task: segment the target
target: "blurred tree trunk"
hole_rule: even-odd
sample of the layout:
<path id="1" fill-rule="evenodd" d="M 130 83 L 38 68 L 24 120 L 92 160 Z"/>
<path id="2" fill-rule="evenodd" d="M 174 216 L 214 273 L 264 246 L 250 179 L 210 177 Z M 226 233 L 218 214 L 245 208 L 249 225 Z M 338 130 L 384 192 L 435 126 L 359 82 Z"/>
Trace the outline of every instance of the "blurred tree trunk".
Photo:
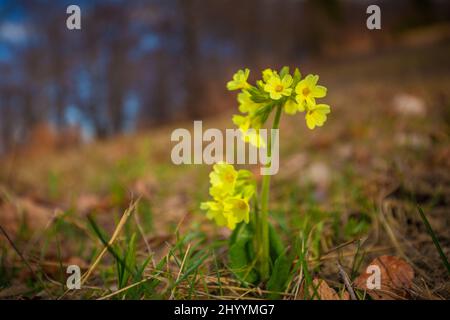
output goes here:
<path id="1" fill-rule="evenodd" d="M 66 124 L 65 117 L 65 113 L 67 92 L 65 82 L 65 69 L 64 57 L 65 57 L 62 46 L 64 42 L 59 28 L 54 25 L 50 26 L 50 34 L 49 38 L 50 42 L 51 68 L 52 85 L 54 90 L 53 102 L 55 113 L 55 118 L 56 124 L 59 130 L 63 129 Z"/>
<path id="2" fill-rule="evenodd" d="M 183 41 L 184 76 L 184 83 L 186 91 L 185 105 L 188 116 L 193 119 L 199 119 L 202 115 L 202 97 L 204 96 L 201 72 L 200 55 L 198 45 L 198 31 L 196 19 L 199 11 L 197 10 L 196 5 L 197 1 L 193 0 L 179 0 L 181 8 L 182 23 Z"/>
<path id="3" fill-rule="evenodd" d="M 126 79 L 125 53 L 125 48 L 119 42 L 112 45 L 111 53 L 112 57 L 111 58 L 107 73 L 108 73 L 108 106 L 111 129 L 111 134 L 117 134 L 122 130 L 124 115 L 124 107 Z"/>
<path id="4" fill-rule="evenodd" d="M 155 69 L 157 76 L 155 80 L 155 84 L 153 90 L 152 97 L 152 103 L 153 115 L 156 120 L 162 122 L 167 120 L 170 116 L 169 109 L 170 107 L 168 101 L 168 74 L 166 57 L 167 53 L 160 49 L 156 54 L 156 61 L 158 62 L 155 67 Z"/>
<path id="5" fill-rule="evenodd" d="M 1 118 L 0 116 L 1 124 L 0 122 L 2 146 L 4 150 L 9 150 L 14 144 L 15 136 L 14 138 L 15 128 L 13 110 L 13 108 L 11 104 L 12 100 L 12 93 L 10 88 L 6 87 L 0 93 L 0 106 Z"/>

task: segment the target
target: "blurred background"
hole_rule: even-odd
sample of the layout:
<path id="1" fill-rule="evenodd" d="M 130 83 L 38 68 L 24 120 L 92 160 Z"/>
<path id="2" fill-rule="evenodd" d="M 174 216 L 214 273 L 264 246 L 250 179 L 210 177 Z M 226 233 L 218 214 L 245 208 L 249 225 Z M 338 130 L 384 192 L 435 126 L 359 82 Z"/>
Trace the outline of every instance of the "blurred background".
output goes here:
<path id="1" fill-rule="evenodd" d="M 445 42 L 449 37 L 450 2 L 443 0 L 355 1 L 347 0 L 249 0 L 243 1 L 221 0 L 208 1 L 194 0 L 158 0 L 140 1 L 100 0 L 90 1 L 0 0 L 0 153 L 5 154 L 13 148 L 26 148 L 37 144 L 58 148 L 138 130 L 152 128 L 168 122 L 183 119 L 198 119 L 234 107 L 234 98 L 225 92 L 225 83 L 238 68 L 247 67 L 257 71 L 267 67 L 279 68 L 284 65 L 307 66 L 313 63 L 337 62 L 363 56 L 370 57 L 382 52 Z M 382 31 L 366 29 L 366 9 L 369 4 L 379 4 L 382 12 Z M 66 7 L 72 3 L 81 6 L 82 30 L 69 31 L 66 27 Z"/>

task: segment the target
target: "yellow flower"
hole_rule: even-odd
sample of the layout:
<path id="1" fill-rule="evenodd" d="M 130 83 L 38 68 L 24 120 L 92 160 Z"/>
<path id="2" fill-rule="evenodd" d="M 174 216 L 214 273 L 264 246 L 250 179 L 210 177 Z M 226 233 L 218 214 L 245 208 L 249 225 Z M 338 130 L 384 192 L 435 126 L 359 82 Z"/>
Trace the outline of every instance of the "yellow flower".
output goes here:
<path id="1" fill-rule="evenodd" d="M 247 80 L 249 76 L 250 70 L 246 68 L 245 70 L 238 70 L 233 76 L 233 80 L 228 82 L 227 85 L 227 89 L 231 91 L 233 90 L 246 89 L 250 87 L 249 82 L 248 84 Z"/>
<path id="2" fill-rule="evenodd" d="M 239 93 L 237 99 L 239 103 L 239 111 L 243 113 L 248 113 L 252 114 L 256 112 L 261 106 L 262 104 L 254 102 L 251 98 L 251 94 L 248 91 L 244 90 L 243 92 Z"/>
<path id="3" fill-rule="evenodd" d="M 207 211 L 207 218 L 214 221 L 220 226 L 227 226 L 229 229 L 234 230 L 237 224 L 243 221 L 248 224 L 249 220 L 250 207 L 247 200 L 236 197 L 231 197 L 225 199 L 221 201 L 210 201 L 201 203 L 200 208 Z"/>
<path id="4" fill-rule="evenodd" d="M 262 71 L 262 73 L 263 81 L 266 82 L 272 77 L 278 73 L 276 71 L 269 68 L 268 68 Z"/>
<path id="5" fill-rule="evenodd" d="M 252 122 L 250 116 L 237 115 L 233 115 L 233 116 L 232 120 L 235 125 L 239 127 L 239 128 L 242 132 L 246 132 L 250 127 Z"/>
<path id="6" fill-rule="evenodd" d="M 299 104 L 295 101 L 291 99 L 288 99 L 285 104 L 284 107 L 284 111 L 288 114 L 293 115 L 297 113 L 297 111 L 303 112 L 304 110 L 305 112 L 305 108 L 303 104 Z"/>
<path id="7" fill-rule="evenodd" d="M 211 184 L 210 193 L 214 201 L 201 202 L 200 208 L 207 211 L 207 218 L 213 220 L 220 226 L 226 226 L 233 230 L 237 224 L 243 221 L 248 224 L 250 210 L 249 201 L 254 194 L 256 189 L 251 171 L 243 170 L 236 171 L 232 165 L 221 162 L 215 165 L 210 175 L 210 182 Z"/>
<path id="8" fill-rule="evenodd" d="M 308 107 L 308 110 L 305 116 L 307 125 L 309 129 L 313 129 L 317 126 L 322 126 L 326 120 L 328 116 L 325 116 L 331 112 L 330 107 L 329 105 L 323 104 L 319 104 L 311 107 Z"/>
<path id="9" fill-rule="evenodd" d="M 259 130 L 262 125 L 258 122 L 254 121 L 251 116 L 234 115 L 232 119 L 233 123 L 238 126 L 241 133 L 241 137 L 243 141 L 249 143 L 258 148 L 262 147 L 265 148 L 266 144 L 264 138 L 260 135 Z"/>
<path id="10" fill-rule="evenodd" d="M 213 165 L 213 171 L 209 174 L 211 186 L 210 191 L 211 196 L 216 199 L 220 199 L 232 194 L 234 190 L 238 174 L 232 165 L 222 162 Z"/>
<path id="11" fill-rule="evenodd" d="M 286 75 L 281 79 L 279 75 L 275 74 L 273 76 L 268 79 L 267 83 L 264 87 L 264 90 L 269 93 L 271 99 L 276 100 L 278 100 L 282 98 L 282 96 L 290 96 L 293 90 L 289 87 L 292 85 L 293 80 L 292 76 L 288 74 Z"/>
<path id="12" fill-rule="evenodd" d="M 295 87 L 295 92 L 297 93 L 296 100 L 298 104 L 303 105 L 306 103 L 307 105 L 311 106 L 316 105 L 315 98 L 320 98 L 325 97 L 327 91 L 326 87 L 318 85 L 317 84 L 319 77 L 318 75 L 308 75 L 305 79 L 301 80 Z"/>
<path id="13" fill-rule="evenodd" d="M 266 147 L 266 143 L 263 137 L 259 134 L 259 130 L 257 129 L 250 129 L 249 131 L 245 132 L 243 132 L 241 131 L 243 135 L 243 140 L 248 143 L 258 148 L 264 148 Z"/>
<path id="14" fill-rule="evenodd" d="M 206 213 L 208 219 L 212 220 L 214 219 L 218 226 L 224 226 L 227 224 L 227 220 L 224 214 L 223 203 L 221 202 L 213 201 L 209 201 L 207 202 L 203 202 L 200 204 L 200 208 L 207 211 L 207 215 Z"/>
<path id="15" fill-rule="evenodd" d="M 243 221 L 248 224 L 249 220 L 249 216 L 250 208 L 247 200 L 241 199 L 237 197 L 233 197 L 225 200 L 224 203 L 224 214 L 227 220 L 227 227 L 233 230 L 237 224 Z"/>

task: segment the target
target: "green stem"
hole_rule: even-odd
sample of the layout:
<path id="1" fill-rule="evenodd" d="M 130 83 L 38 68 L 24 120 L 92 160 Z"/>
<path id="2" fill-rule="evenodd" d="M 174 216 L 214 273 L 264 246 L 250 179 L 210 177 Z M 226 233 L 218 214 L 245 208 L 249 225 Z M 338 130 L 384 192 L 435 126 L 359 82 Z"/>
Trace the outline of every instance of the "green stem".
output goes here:
<path id="1" fill-rule="evenodd" d="M 263 282 L 269 278 L 270 270 L 270 255 L 269 232 L 268 210 L 269 200 L 270 183 L 271 175 L 263 175 L 261 198 L 261 207 L 259 223 L 259 234 L 261 238 L 258 244 L 260 246 L 260 250 L 257 251 L 260 253 L 260 272 Z M 280 104 L 277 108 L 276 114 L 273 122 L 272 129 L 278 129 L 280 121 L 282 108 Z M 273 134 L 268 137 L 267 149 L 267 153 L 269 160 L 272 153 L 272 146 Z M 269 161 L 265 168 L 270 168 L 271 164 L 271 161 Z"/>

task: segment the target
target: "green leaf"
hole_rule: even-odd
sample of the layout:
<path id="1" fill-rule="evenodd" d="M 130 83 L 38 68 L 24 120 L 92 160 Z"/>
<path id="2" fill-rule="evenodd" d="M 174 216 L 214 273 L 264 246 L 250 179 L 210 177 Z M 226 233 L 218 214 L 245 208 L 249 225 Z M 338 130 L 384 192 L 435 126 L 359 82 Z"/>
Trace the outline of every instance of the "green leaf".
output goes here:
<path id="1" fill-rule="evenodd" d="M 278 257 L 275 262 L 272 271 L 271 276 L 267 284 L 267 289 L 273 292 L 269 294 L 269 299 L 277 299 L 281 297 L 279 293 L 284 292 L 290 272 L 292 261 L 287 257 L 283 254 Z"/>
<path id="2" fill-rule="evenodd" d="M 229 261 L 231 270 L 239 280 L 248 283 L 255 283 L 258 281 L 259 277 L 254 267 L 255 258 L 254 254 L 252 241 L 253 235 L 250 225 L 242 223 L 236 227 L 236 229 L 230 238 Z"/>
<path id="3" fill-rule="evenodd" d="M 231 246 L 235 243 L 239 233 L 241 232 L 241 229 L 245 227 L 245 224 L 243 223 L 239 223 L 233 231 L 229 239 L 229 245 Z"/>
<path id="4" fill-rule="evenodd" d="M 270 223 L 269 225 L 269 232 L 270 254 L 272 261 L 276 261 L 279 256 L 283 255 L 285 251 L 285 247 L 282 242 L 275 229 Z"/>

